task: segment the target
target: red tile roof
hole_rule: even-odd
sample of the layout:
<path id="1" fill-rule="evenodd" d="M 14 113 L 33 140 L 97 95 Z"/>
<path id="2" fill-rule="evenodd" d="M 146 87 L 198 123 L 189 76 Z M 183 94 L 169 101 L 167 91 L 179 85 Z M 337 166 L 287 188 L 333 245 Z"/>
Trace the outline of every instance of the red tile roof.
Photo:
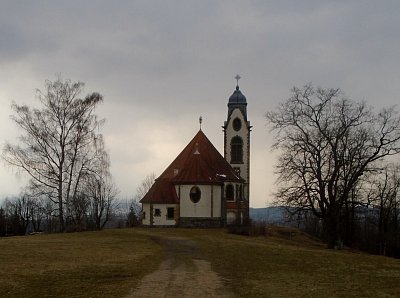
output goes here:
<path id="1" fill-rule="evenodd" d="M 153 185 L 140 202 L 143 203 L 164 203 L 177 204 L 179 203 L 179 199 L 176 193 L 175 187 L 174 186 L 169 179 L 165 179 L 157 178 Z"/>
<path id="2" fill-rule="evenodd" d="M 141 201 L 141 203 L 170 203 L 174 204 L 179 202 L 174 185 L 179 184 L 221 184 L 225 181 L 238 182 L 243 182 L 242 178 L 238 177 L 233 169 L 213 145 L 201 130 L 200 130 L 184 149 L 159 177 L 148 192 Z"/>

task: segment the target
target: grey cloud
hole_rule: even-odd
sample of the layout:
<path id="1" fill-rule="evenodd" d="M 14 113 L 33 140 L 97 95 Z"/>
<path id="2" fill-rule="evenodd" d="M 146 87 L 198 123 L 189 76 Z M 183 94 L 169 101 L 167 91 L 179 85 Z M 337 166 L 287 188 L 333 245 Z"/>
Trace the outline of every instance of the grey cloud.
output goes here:
<path id="1" fill-rule="evenodd" d="M 197 128 L 197 119 L 200 114 L 205 118 L 204 128 L 219 150 L 222 143 L 221 126 L 226 115 L 226 103 L 235 86 L 234 75 L 238 72 L 242 75 L 241 88 L 248 99 L 249 116 L 254 125 L 253 137 L 254 163 L 265 163 L 260 157 L 264 150 L 269 172 L 254 171 L 253 196 L 259 207 L 263 205 L 269 194 L 265 192 L 265 178 L 272 189 L 272 158 L 268 150 L 270 142 L 263 114 L 288 96 L 290 87 L 310 82 L 327 87 L 341 87 L 351 98 L 364 99 L 375 105 L 396 103 L 399 92 L 400 42 L 398 36 L 400 3 L 396 1 L 377 2 L 373 1 L 181 1 L 74 1 L 3 1 L 0 13 L 0 65 L 7 66 L 0 69 L 1 74 L 0 95 L 19 101 L 10 90 L 10 82 L 28 82 L 54 78 L 54 74 L 59 73 L 65 77 L 87 82 L 87 91 L 98 91 L 105 95 L 105 102 L 98 112 L 108 120 L 104 129 L 107 145 L 110 149 L 114 174 L 121 182 L 124 194 L 134 190 L 134 186 L 155 167 L 168 164 L 177 152 L 168 151 L 170 156 L 155 156 L 148 146 L 162 146 L 165 139 L 157 143 L 160 131 L 170 137 L 176 148 L 186 145 Z"/>

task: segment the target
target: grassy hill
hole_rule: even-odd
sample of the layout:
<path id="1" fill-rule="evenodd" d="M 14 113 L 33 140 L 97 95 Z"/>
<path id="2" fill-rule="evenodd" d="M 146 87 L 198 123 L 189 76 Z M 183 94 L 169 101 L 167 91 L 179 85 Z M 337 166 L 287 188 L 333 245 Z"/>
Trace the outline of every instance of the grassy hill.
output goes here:
<path id="1" fill-rule="evenodd" d="M 274 236 L 253 238 L 228 234 L 223 230 L 157 229 L 122 229 L 69 234 L 38 235 L 25 237 L 0 238 L 0 297 L 124 297 L 136 286 L 142 277 L 156 269 L 164 257 L 165 253 L 161 244 L 153 240 L 157 237 L 168 237 L 175 236 L 187 238 L 198 246 L 195 255 L 209 261 L 212 267 L 224 280 L 227 286 L 240 297 L 343 297 L 355 296 L 364 297 L 398 297 L 400 290 L 400 260 L 348 251 L 333 251 L 325 249 L 323 245 L 301 234 L 290 232 L 291 237 L 286 239 L 282 238 L 279 231 Z"/>

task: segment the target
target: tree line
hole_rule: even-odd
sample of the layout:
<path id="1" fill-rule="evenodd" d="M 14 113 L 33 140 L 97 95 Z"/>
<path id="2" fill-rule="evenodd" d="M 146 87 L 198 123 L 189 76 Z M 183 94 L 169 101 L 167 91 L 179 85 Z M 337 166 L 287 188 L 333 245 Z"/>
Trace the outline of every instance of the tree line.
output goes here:
<path id="1" fill-rule="evenodd" d="M 27 193 L 22 193 L 21 195 L 4 199 L 0 207 L 0 237 L 22 235 L 41 233 L 55 233 L 60 231 L 60 226 L 58 216 L 55 211 L 57 206 L 45 197 L 39 198 L 30 197 Z M 65 231 L 71 232 L 93 230 L 100 230 L 106 227 L 111 228 L 123 228 L 136 226 L 140 224 L 140 219 L 141 207 L 136 198 L 127 198 L 115 197 L 105 212 L 100 217 L 92 198 L 87 198 L 89 201 L 79 213 L 79 221 L 75 218 L 70 217 L 65 219 Z"/>
<path id="2" fill-rule="evenodd" d="M 394 164 L 400 151 L 400 119 L 398 111 L 395 107 L 385 108 L 378 112 L 364 102 L 357 102 L 346 97 L 340 89 L 330 89 L 316 88 L 309 84 L 301 88 L 293 88 L 290 97 L 279 105 L 277 109 L 267 113 L 266 117 L 275 137 L 273 148 L 279 152 L 279 158 L 276 166 L 279 188 L 275 196 L 275 204 L 288 206 L 293 213 L 302 213 L 311 221 L 321 223 L 320 235 L 326 239 L 329 249 L 342 244 L 352 247 L 359 246 L 386 255 L 388 245 L 400 255 L 400 235 L 398 227 L 399 177 L 399 167 Z"/>

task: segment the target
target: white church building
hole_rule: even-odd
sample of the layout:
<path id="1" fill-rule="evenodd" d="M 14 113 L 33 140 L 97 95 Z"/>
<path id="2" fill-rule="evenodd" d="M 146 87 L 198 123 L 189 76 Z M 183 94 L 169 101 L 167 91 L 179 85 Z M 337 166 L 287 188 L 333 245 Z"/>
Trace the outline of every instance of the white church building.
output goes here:
<path id="1" fill-rule="evenodd" d="M 238 85 L 228 101 L 228 116 L 223 126 L 224 136 L 224 158 L 200 129 L 184 149 L 156 180 L 145 196 L 141 199 L 142 209 L 142 224 L 150 226 L 215 227 L 244 223 L 249 217 L 249 189 L 250 167 L 250 136 L 251 126 L 247 118 L 247 105 L 246 98 L 239 89 Z"/>

